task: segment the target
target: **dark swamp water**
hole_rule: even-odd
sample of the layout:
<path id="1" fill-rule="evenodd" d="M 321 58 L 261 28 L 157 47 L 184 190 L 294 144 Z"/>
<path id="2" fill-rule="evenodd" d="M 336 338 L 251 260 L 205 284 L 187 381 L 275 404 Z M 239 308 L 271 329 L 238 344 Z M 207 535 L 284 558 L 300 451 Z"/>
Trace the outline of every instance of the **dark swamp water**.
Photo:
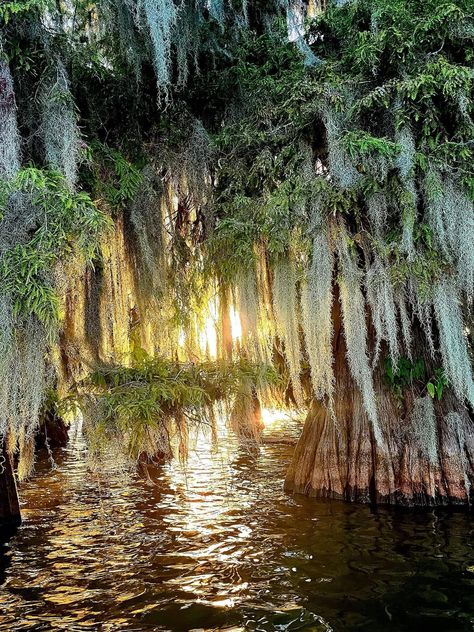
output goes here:
<path id="1" fill-rule="evenodd" d="M 266 445 L 255 455 L 239 447 L 232 439 L 222 440 L 217 451 L 201 439 L 185 468 L 175 463 L 155 472 L 155 485 L 113 474 L 98 479 L 87 471 L 83 440 L 74 428 L 68 448 L 55 454 L 57 469 L 51 470 L 46 461 L 38 464 L 35 476 L 21 488 L 24 522 L 17 534 L 0 548 L 0 630 L 27 630 L 222 630 L 406 631 L 457 631 L 474 629 L 474 520 L 468 513 L 393 511 L 289 496 L 282 491 L 284 473 L 293 448 L 288 445 Z M 279 422 L 272 421 L 271 434 Z M 286 432 L 298 432 L 294 425 Z"/>

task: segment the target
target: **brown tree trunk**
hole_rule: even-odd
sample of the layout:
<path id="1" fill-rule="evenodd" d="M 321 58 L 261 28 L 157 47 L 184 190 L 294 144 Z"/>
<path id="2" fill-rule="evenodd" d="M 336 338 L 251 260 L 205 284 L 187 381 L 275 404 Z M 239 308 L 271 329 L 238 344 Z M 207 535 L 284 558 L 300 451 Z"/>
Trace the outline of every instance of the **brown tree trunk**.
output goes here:
<path id="1" fill-rule="evenodd" d="M 404 390 L 402 401 L 396 399 L 385 382 L 382 361 L 374 372 L 374 381 L 379 419 L 383 437 L 381 444 L 376 443 L 370 422 L 364 410 L 361 394 L 350 373 L 346 358 L 346 351 L 339 302 L 336 298 L 333 309 L 334 332 L 335 416 L 331 415 L 321 402 L 313 400 L 285 480 L 285 490 L 317 497 L 336 498 L 349 501 L 412 505 L 469 504 L 471 485 L 474 481 L 474 425 L 467 409 L 458 401 L 450 390 L 445 390 L 441 401 L 434 402 L 435 416 L 435 457 L 427 455 L 427 451 L 415 429 L 411 414 L 416 394 L 412 388 Z M 434 370 L 433 362 L 426 350 L 421 332 L 414 344 L 413 357 L 423 358 L 429 373 Z M 451 413 L 457 413 L 458 424 L 453 426 Z M 374 345 L 373 332 L 369 332 L 369 348 Z"/>
<path id="2" fill-rule="evenodd" d="M 18 526 L 21 521 L 19 501 L 11 456 L 7 453 L 4 443 L 1 448 L 0 469 L 0 530 L 14 526 Z"/>

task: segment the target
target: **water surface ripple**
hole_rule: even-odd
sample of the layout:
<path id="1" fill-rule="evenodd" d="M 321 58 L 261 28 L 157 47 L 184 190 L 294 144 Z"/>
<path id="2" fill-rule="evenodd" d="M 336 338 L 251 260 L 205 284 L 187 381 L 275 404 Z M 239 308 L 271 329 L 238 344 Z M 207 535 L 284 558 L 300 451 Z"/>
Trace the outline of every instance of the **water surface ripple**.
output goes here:
<path id="1" fill-rule="evenodd" d="M 117 475 L 98 478 L 87 471 L 82 437 L 74 432 L 68 447 L 56 454 L 58 469 L 50 470 L 46 461 L 39 463 L 35 477 L 21 487 L 24 523 L 15 536 L 0 549 L 0 629 L 14 632 L 21 630 L 61 630 L 76 631 L 238 629 L 261 631 L 286 630 L 397 632 L 426 630 L 448 632 L 474 629 L 474 556 L 472 515 L 466 513 L 394 511 L 289 496 L 282 491 L 284 473 L 293 449 L 290 445 L 270 444 L 253 453 L 238 446 L 232 438 L 222 437 L 218 451 L 201 438 L 184 469 L 176 462 L 155 471 L 154 485 Z M 286 433 L 299 431 L 291 425 Z"/>

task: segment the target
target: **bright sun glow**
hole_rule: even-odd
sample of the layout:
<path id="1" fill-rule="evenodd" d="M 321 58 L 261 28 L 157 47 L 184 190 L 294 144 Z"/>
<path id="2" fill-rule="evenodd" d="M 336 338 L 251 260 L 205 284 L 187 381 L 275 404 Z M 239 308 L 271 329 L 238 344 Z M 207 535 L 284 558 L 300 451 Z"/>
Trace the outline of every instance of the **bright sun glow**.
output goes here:
<path id="1" fill-rule="evenodd" d="M 262 408 L 262 420 L 266 429 L 271 428 L 279 425 L 282 421 L 288 417 L 288 413 L 279 409 L 273 409 Z"/>
<path id="2" fill-rule="evenodd" d="M 218 312 L 215 302 L 211 302 L 209 305 L 209 315 L 206 320 L 203 328 L 199 335 L 199 342 L 201 350 L 205 355 L 212 359 L 217 358 L 217 334 L 216 330 L 218 321 Z"/>

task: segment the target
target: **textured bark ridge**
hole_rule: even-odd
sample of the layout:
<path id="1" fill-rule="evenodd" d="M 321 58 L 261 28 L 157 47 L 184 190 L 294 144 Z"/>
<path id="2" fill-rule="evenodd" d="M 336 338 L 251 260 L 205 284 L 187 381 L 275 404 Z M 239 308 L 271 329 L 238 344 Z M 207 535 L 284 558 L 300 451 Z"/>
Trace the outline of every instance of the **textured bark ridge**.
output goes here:
<path id="1" fill-rule="evenodd" d="M 321 402 L 313 401 L 285 480 L 285 490 L 312 496 L 341 499 L 349 501 L 410 505 L 429 505 L 468 504 L 474 477 L 474 423 L 467 410 L 448 389 L 440 402 L 434 402 L 434 420 L 431 430 L 426 428 L 426 437 L 413 418 L 415 394 L 408 388 L 402 402 L 397 401 L 384 382 L 383 368 L 374 371 L 374 385 L 383 440 L 381 444 L 376 443 L 369 420 L 364 410 L 361 394 L 353 380 L 347 364 L 345 344 L 338 299 L 333 306 L 334 330 L 334 348 L 336 385 L 334 418 Z M 433 365 L 420 337 L 413 354 L 423 358 L 427 367 Z"/>
<path id="2" fill-rule="evenodd" d="M 19 525 L 21 521 L 19 501 L 18 497 L 11 456 L 7 453 L 4 444 L 1 449 L 0 468 L 0 530 Z"/>

